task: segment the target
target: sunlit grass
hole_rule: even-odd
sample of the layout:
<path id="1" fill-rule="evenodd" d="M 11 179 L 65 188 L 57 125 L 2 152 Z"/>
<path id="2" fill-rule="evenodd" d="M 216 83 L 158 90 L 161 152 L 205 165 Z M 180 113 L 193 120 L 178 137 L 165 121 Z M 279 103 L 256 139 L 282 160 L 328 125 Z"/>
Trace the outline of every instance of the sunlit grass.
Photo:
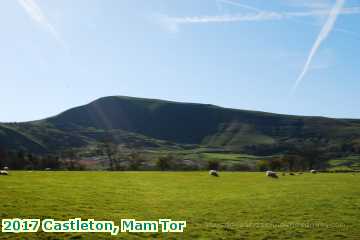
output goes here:
<path id="1" fill-rule="evenodd" d="M 116 237 L 130 239 L 141 239 L 149 237 L 179 239 L 342 239 L 359 239 L 360 235 L 360 175 L 346 174 L 306 174 L 295 176 L 282 176 L 278 179 L 267 178 L 263 173 L 221 173 L 219 178 L 211 177 L 205 172 L 11 172 L 11 176 L 0 176 L 0 214 L 1 218 L 52 218 L 63 220 L 76 217 L 91 218 L 98 220 L 112 220 L 119 223 L 121 218 L 134 218 L 138 220 L 157 220 L 161 218 L 168 218 L 187 221 L 187 227 L 184 233 L 168 234 L 125 234 L 121 233 Z M 36 234 L 10 234 L 0 233 L 0 238 L 19 238 L 30 237 L 34 239 L 69 238 L 115 238 L 108 234 L 50 234 L 41 232 Z"/>

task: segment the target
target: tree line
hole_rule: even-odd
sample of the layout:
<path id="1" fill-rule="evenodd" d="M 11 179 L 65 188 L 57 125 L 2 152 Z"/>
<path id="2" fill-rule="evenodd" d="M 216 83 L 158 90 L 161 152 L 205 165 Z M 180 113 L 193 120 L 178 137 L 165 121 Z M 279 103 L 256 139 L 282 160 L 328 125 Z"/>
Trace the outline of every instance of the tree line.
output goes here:
<path id="1" fill-rule="evenodd" d="M 286 171 L 304 171 L 310 169 L 322 169 L 326 167 L 326 160 L 336 156 L 330 154 L 327 150 L 315 145 L 311 145 L 299 147 L 288 148 L 287 152 L 270 157 L 266 157 L 262 160 L 258 160 L 253 166 L 239 162 L 240 163 L 225 164 L 221 161 L 205 161 L 184 159 L 180 156 L 172 154 L 164 154 L 159 156 L 155 159 L 151 159 L 145 154 L 132 149 L 125 149 L 109 140 L 98 144 L 93 155 L 102 157 L 101 163 L 104 170 L 115 171 L 134 170 L 132 171 L 143 170 L 159 170 L 163 171 L 192 170 L 210 170 L 249 171 L 283 170 Z M 88 168 L 80 161 L 81 157 L 76 149 L 69 149 L 56 153 L 41 155 L 37 155 L 23 151 L 7 151 L 0 148 L 0 167 L 8 166 L 10 169 L 27 170 L 61 169 L 66 170 L 84 170 Z"/>

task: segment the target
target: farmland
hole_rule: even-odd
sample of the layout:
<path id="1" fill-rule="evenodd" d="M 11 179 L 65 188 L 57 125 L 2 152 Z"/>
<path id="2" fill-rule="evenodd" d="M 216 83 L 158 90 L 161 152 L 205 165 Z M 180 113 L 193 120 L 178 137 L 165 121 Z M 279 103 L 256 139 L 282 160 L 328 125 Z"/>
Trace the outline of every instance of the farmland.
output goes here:
<path id="1" fill-rule="evenodd" d="M 0 213 L 1 218 L 52 218 L 59 220 L 80 217 L 84 219 L 111 220 L 119 224 L 121 219 L 132 218 L 139 220 L 157 220 L 163 218 L 187 221 L 187 227 L 184 233 L 121 233 L 115 237 L 108 234 L 82 233 L 46 233 L 42 232 L 25 234 L 1 233 L 0 239 L 47 239 L 51 238 L 86 239 L 95 237 L 105 239 L 143 239 L 151 237 L 155 238 L 188 239 L 352 239 L 360 239 L 360 188 L 356 187 L 360 181 L 360 174 L 328 174 L 322 173 L 291 176 L 281 176 L 277 179 L 266 178 L 263 173 L 222 173 L 218 178 L 208 176 L 207 172 L 45 172 L 12 171 L 9 176 L 1 176 Z"/>

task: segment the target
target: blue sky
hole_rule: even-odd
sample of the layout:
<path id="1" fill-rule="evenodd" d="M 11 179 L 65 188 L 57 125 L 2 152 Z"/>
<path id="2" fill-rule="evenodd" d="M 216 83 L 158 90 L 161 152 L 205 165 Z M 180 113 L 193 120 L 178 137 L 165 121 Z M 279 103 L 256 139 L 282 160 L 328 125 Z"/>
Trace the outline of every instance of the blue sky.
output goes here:
<path id="1" fill-rule="evenodd" d="M 2 0 L 0 11 L 0 27 L 2 34 L 0 41 L 0 76 L 1 82 L 0 107 L 0 121 L 25 121 L 39 119 L 57 114 L 69 108 L 87 103 L 100 97 L 112 95 L 122 95 L 189 102 L 210 103 L 226 107 L 302 115 L 318 115 L 334 117 L 360 118 L 360 103 L 359 99 L 360 85 L 360 32 L 358 28 L 360 21 L 360 0 L 250 0 L 183 0 L 179 1 L 157 0 L 52 0 Z"/>

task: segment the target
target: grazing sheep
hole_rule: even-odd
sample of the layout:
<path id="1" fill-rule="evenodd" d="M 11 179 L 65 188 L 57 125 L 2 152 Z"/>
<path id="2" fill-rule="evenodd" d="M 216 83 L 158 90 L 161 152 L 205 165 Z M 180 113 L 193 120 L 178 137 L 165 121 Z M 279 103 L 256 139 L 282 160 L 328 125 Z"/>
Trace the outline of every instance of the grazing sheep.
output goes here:
<path id="1" fill-rule="evenodd" d="M 3 166 L 3 170 L 8 171 L 9 169 L 9 168 L 5 166 L 4 168 Z"/>
<path id="2" fill-rule="evenodd" d="M 277 173 L 272 171 L 266 171 L 266 176 L 274 178 L 278 178 Z"/>
<path id="3" fill-rule="evenodd" d="M 0 173 L 0 175 L 8 175 L 8 172 L 4 170 L 1 170 Z"/>
<path id="4" fill-rule="evenodd" d="M 310 173 L 316 174 L 317 172 L 318 171 L 313 169 L 309 171 L 311 172 Z"/>
<path id="5" fill-rule="evenodd" d="M 291 172 L 291 173 L 288 174 L 294 176 L 295 174 Z"/>
<path id="6" fill-rule="evenodd" d="M 209 175 L 213 176 L 218 177 L 219 175 L 217 170 L 210 170 L 209 173 Z"/>
<path id="7" fill-rule="evenodd" d="M 51 171 L 53 169 L 49 168 L 45 168 L 45 171 Z"/>

